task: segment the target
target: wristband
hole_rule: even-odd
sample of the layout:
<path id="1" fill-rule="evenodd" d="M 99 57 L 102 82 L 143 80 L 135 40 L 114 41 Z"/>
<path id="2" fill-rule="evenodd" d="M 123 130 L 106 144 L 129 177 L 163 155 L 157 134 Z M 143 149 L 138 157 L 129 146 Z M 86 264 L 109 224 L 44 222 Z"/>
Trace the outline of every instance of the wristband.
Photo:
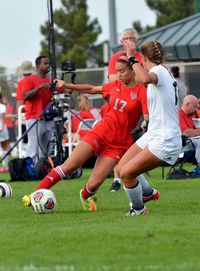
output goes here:
<path id="1" fill-rule="evenodd" d="M 137 59 L 133 56 L 128 59 L 131 66 L 136 63 L 139 63 Z"/>

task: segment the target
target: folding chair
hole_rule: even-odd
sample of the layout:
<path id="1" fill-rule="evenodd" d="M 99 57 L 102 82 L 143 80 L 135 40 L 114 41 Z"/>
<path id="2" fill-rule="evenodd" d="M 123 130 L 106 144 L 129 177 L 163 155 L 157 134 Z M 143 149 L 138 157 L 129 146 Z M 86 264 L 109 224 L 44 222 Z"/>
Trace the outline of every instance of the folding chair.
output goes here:
<path id="1" fill-rule="evenodd" d="M 186 137 L 183 137 L 183 147 L 181 152 L 176 162 L 173 166 L 171 166 L 165 178 L 164 175 L 164 165 L 162 168 L 162 179 L 178 179 L 191 178 L 191 174 L 186 170 L 183 167 L 184 163 L 188 162 L 191 163 L 195 163 L 196 165 L 195 152 L 195 147 L 191 139 Z"/>
<path id="2" fill-rule="evenodd" d="M 96 123 L 97 122 L 93 119 L 84 119 L 84 122 L 81 121 L 79 124 L 78 128 L 73 138 L 73 143 L 75 143 L 79 141 L 80 133 L 80 131 L 88 131 L 92 129 L 92 128 Z"/>

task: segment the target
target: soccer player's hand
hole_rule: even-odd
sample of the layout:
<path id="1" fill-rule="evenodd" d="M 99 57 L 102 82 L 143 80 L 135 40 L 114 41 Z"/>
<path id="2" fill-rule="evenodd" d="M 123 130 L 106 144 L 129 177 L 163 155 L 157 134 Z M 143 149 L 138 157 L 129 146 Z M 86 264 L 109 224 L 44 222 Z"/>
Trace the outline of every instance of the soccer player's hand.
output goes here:
<path id="1" fill-rule="evenodd" d="M 66 89 L 66 84 L 64 80 L 57 80 L 57 78 L 54 82 L 56 83 L 56 86 L 58 90 L 62 91 Z"/>
<path id="2" fill-rule="evenodd" d="M 135 55 L 136 51 L 136 43 L 134 41 L 128 40 L 126 40 L 123 42 L 123 46 L 126 52 L 126 54 L 128 58 Z"/>

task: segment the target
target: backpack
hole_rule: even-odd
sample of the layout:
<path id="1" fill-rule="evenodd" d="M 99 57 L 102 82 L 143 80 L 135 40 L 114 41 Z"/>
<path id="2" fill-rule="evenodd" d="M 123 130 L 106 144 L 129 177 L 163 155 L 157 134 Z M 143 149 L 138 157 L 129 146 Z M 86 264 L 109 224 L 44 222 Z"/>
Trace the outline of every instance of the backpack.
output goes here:
<path id="1" fill-rule="evenodd" d="M 10 160 L 8 164 L 9 170 L 10 175 L 11 179 L 10 181 L 23 181 L 32 180 L 36 180 L 38 179 L 34 168 L 34 164 L 32 159 L 31 157 L 27 157 L 25 158 L 16 158 L 12 160 Z"/>

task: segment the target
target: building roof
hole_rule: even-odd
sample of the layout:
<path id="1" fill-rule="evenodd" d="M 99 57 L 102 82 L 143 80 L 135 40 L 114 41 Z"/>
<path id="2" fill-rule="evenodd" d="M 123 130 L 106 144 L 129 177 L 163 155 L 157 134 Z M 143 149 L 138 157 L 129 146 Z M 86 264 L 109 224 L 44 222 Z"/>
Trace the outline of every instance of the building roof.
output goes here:
<path id="1" fill-rule="evenodd" d="M 200 60 L 200 13 L 197 14 L 175 22 L 145 34 L 141 36 L 138 45 L 139 48 L 144 41 L 153 39 L 157 40 L 164 45 L 165 50 L 166 54 L 166 59 L 170 61 L 182 60 L 183 61 L 193 61 Z"/>

